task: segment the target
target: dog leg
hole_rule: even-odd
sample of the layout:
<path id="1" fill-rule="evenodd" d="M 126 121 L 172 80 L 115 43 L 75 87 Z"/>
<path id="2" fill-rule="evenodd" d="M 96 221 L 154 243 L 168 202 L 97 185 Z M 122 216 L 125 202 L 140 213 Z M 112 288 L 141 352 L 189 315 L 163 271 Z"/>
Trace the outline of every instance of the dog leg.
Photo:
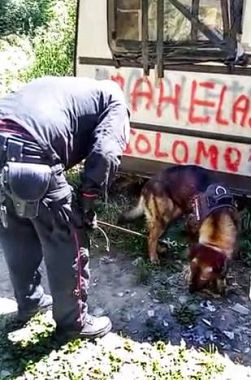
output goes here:
<path id="1" fill-rule="evenodd" d="M 160 222 L 155 220 L 155 222 L 148 223 L 149 234 L 148 239 L 148 252 L 151 263 L 155 264 L 159 264 L 159 259 L 157 251 L 158 241 L 158 240 L 162 234 L 164 232 L 165 228 Z"/>
<path id="2" fill-rule="evenodd" d="M 148 198 L 145 211 L 147 222 L 149 234 L 148 239 L 148 250 L 150 261 L 157 264 L 159 263 L 159 259 L 157 251 L 158 244 L 158 240 L 165 231 L 171 220 L 174 220 L 181 215 L 181 211 L 178 207 L 174 205 L 172 199 L 167 196 L 153 195 Z"/>

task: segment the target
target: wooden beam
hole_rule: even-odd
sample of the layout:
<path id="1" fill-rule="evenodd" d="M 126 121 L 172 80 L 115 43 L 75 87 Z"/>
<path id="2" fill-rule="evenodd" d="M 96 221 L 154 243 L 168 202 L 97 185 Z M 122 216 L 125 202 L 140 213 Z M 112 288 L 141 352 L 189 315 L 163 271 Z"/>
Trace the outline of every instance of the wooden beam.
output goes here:
<path id="1" fill-rule="evenodd" d="M 163 63 L 163 36 L 164 30 L 163 32 L 164 26 L 164 0 L 157 0 L 157 64 L 158 78 L 162 78 L 164 76 Z"/>

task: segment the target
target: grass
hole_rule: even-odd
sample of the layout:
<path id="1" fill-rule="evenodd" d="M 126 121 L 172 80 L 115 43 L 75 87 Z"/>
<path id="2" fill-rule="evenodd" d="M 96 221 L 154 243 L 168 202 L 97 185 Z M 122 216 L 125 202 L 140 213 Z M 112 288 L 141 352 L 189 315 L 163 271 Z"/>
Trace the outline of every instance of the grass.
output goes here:
<path id="1" fill-rule="evenodd" d="M 152 277 L 153 277 L 153 272 L 156 271 L 156 268 L 152 266 L 150 262 L 145 260 L 141 257 L 137 258 L 139 259 L 136 259 L 134 263 L 135 263 L 136 271 L 135 270 L 136 282 L 138 284 L 143 284 L 147 285 Z"/>
<path id="2" fill-rule="evenodd" d="M 249 209 L 247 209 L 241 214 L 240 235 L 240 256 L 242 260 L 247 266 L 251 267 L 251 238 L 250 240 L 251 233 L 250 235 L 251 229 L 251 213 Z"/>
<path id="3" fill-rule="evenodd" d="M 194 308 L 190 307 L 189 303 L 182 305 L 176 310 L 175 309 L 175 314 L 174 314 L 178 322 L 183 325 L 190 325 L 195 323 L 197 318 L 199 314 Z"/>
<path id="4" fill-rule="evenodd" d="M 158 300 L 161 303 L 166 303 L 170 300 L 171 296 L 170 294 L 169 287 L 167 287 L 164 285 L 160 286 L 158 286 L 154 292 L 154 298 Z"/>
<path id="5" fill-rule="evenodd" d="M 102 339 L 91 342 L 77 339 L 66 343 L 60 346 L 54 338 L 54 327 L 49 312 L 45 315 L 39 315 L 35 317 L 23 328 L 19 330 L 14 330 L 14 326 L 2 318 L 1 325 L 6 324 L 1 333 L 0 348 L 0 380 L 9 379 L 27 380 L 36 379 L 68 379 L 72 380 L 89 379 L 105 380 L 120 379 L 134 380 L 138 379 L 179 380 L 199 380 L 224 379 L 223 374 L 229 364 L 216 350 L 198 351 L 187 348 L 183 341 L 178 347 L 161 341 L 152 344 L 136 342 L 129 338 L 112 333 Z"/>
<path id="6" fill-rule="evenodd" d="M 109 236 L 112 243 L 119 249 L 123 248 L 124 251 L 130 252 L 131 256 L 137 256 L 139 253 L 146 252 L 146 246 L 147 242 L 144 237 L 137 236 L 127 233 L 118 231 L 118 230 L 108 227 L 104 227 Z M 98 219 L 109 223 L 117 226 L 117 220 L 120 213 L 128 207 L 128 198 L 124 195 L 120 195 L 115 198 L 108 201 L 110 202 L 106 204 L 101 201 L 98 202 L 96 210 L 98 217 Z M 140 220 L 133 224 L 128 224 L 121 226 L 121 227 L 135 231 L 145 235 L 147 231 L 145 225 L 144 220 Z"/>
<path id="7" fill-rule="evenodd" d="M 15 13 L 21 28 L 27 26 L 25 34 L 19 33 L 18 26 L 14 19 L 10 29 L 13 30 L 12 34 L 6 36 L 0 35 L 0 56 L 1 60 L 0 75 L 0 97 L 20 87 L 26 82 L 38 77 L 48 75 L 54 75 L 58 76 L 73 75 L 74 59 L 74 49 L 76 10 L 77 0 L 42 0 L 35 2 L 31 0 L 29 2 L 25 1 L 15 1 L 15 9 Z M 18 15 L 18 6 L 27 12 L 27 16 L 25 20 L 24 14 Z M 28 16 L 30 11 L 33 16 L 34 20 Z M 13 13 L 9 3 L 8 9 Z M 36 25 L 32 25 L 35 20 Z M 41 7 L 45 10 L 43 13 Z M 25 21 L 22 22 L 24 16 Z"/>

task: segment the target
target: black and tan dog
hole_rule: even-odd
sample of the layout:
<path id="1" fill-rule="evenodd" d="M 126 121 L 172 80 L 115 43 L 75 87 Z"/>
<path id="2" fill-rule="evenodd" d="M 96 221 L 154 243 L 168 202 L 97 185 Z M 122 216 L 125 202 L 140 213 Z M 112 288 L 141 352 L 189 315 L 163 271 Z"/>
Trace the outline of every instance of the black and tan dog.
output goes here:
<path id="1" fill-rule="evenodd" d="M 157 251 L 158 240 L 170 223 L 183 215 L 187 215 L 187 229 L 191 244 L 189 249 L 190 271 L 190 291 L 201 289 L 213 281 L 220 292 L 224 286 L 227 263 L 231 259 L 236 245 L 238 225 L 238 214 L 233 198 L 226 187 L 215 184 L 217 180 L 216 176 L 206 169 L 195 165 L 187 165 L 185 166 L 176 166 L 163 170 L 146 182 L 142 189 L 138 205 L 134 208 L 120 215 L 119 222 L 130 222 L 141 216 L 145 215 L 149 232 L 148 239 L 148 254 L 152 263 L 160 263 Z"/>

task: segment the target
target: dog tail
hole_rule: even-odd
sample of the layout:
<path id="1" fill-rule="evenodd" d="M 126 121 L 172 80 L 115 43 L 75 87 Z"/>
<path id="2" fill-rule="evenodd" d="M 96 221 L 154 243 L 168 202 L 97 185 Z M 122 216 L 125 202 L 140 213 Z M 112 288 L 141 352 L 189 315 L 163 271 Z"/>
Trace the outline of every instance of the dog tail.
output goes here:
<path id="1" fill-rule="evenodd" d="M 130 222 L 135 220 L 143 216 L 145 211 L 145 201 L 142 195 L 139 200 L 137 205 L 133 208 L 121 214 L 120 215 L 118 219 L 118 223 Z"/>

